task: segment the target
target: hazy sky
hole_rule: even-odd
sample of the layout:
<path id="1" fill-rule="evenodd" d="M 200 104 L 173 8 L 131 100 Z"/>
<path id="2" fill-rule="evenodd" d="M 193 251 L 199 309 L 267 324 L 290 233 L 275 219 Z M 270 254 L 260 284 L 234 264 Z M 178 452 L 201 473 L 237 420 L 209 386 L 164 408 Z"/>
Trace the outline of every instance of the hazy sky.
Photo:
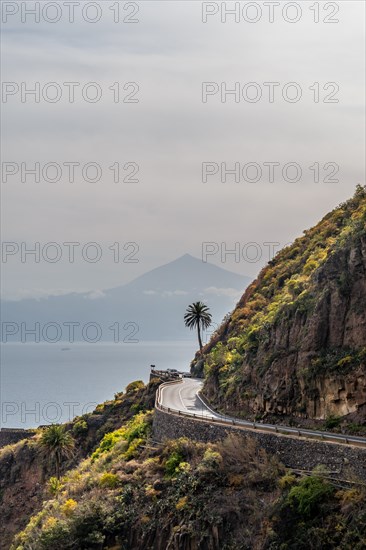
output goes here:
<path id="1" fill-rule="evenodd" d="M 220 12 L 207 17 L 207 23 L 202 23 L 202 10 L 218 11 L 222 2 L 177 1 L 120 3 L 120 23 L 113 23 L 115 2 L 99 2 L 101 20 L 93 24 L 83 20 L 82 13 L 91 20 L 98 13 L 89 1 L 75 5 L 75 19 L 72 24 L 64 1 L 40 13 L 40 23 L 34 23 L 34 16 L 21 12 L 21 7 L 34 8 L 35 2 L 3 2 L 2 46 L 3 79 L 8 93 L 2 103 L 3 164 L 2 185 L 2 240 L 14 243 L 13 255 L 3 259 L 2 295 L 11 298 L 77 290 L 97 290 L 121 284 L 186 252 L 201 258 L 202 242 L 218 243 L 217 250 L 232 249 L 239 242 L 241 257 L 212 255 L 209 260 L 227 269 L 254 277 L 268 258 L 269 242 L 285 245 L 352 193 L 357 183 L 364 183 L 365 119 L 364 101 L 365 87 L 365 4 L 361 1 L 319 2 L 319 15 L 310 9 L 314 2 L 280 3 L 270 24 L 268 9 L 262 2 L 240 2 L 240 22 L 230 16 L 222 23 Z M 245 181 L 241 171 L 239 183 L 230 175 L 225 182 L 220 181 L 220 165 L 225 162 L 230 170 L 238 162 L 251 181 L 262 171 L 258 182 Z M 299 182 L 284 181 L 282 170 L 287 163 L 295 163 L 303 170 Z M 30 255 L 21 258 L 21 242 L 32 248 L 39 241 L 41 252 L 39 263 Z M 139 169 L 130 182 L 114 182 L 111 166 L 119 162 L 121 179 Z M 138 263 L 114 262 L 111 244 L 119 242 L 121 260 L 136 259 Z M 51 182 L 57 171 L 50 164 L 44 180 L 41 169 L 49 163 L 58 163 L 63 172 L 59 181 Z M 91 182 L 97 171 L 90 165 L 84 178 L 81 169 L 89 162 L 100 165 L 101 181 Z M 38 104 L 31 95 L 21 96 L 21 90 L 35 88 L 37 81 L 41 90 Z M 40 162 L 40 183 L 24 170 Z M 219 171 L 202 182 L 203 162 L 211 163 L 209 169 Z M 75 103 L 69 103 L 67 82 L 75 82 Z M 212 94 L 202 101 L 202 82 L 209 82 Z M 268 182 L 269 163 L 276 163 L 274 182 Z M 75 263 L 69 263 L 70 245 L 64 242 L 75 242 Z M 69 163 L 75 162 L 75 182 L 69 182 Z M 239 97 L 219 94 L 226 88 L 239 90 Z M 326 176 L 330 177 L 338 164 L 337 182 L 323 182 Z M 274 82 L 274 102 L 268 101 L 270 82 Z M 87 262 L 98 250 L 103 255 L 96 263 Z M 289 166 L 286 179 L 295 180 L 295 168 Z M 102 94 L 100 101 L 89 103 L 98 89 Z M 52 264 L 49 259 L 61 251 L 61 259 Z M 262 256 L 257 262 L 247 261 L 260 251 Z M 296 24 L 285 20 L 297 18 L 299 5 L 302 12 Z M 249 242 L 258 242 L 257 251 L 246 246 Z M 5 181 L 4 172 L 19 169 Z M 114 102 L 115 96 L 118 84 L 121 102 Z M 58 247 L 46 247 L 42 258 L 42 248 L 53 241 Z M 319 162 L 319 183 L 313 180 Z M 87 243 L 97 242 L 97 248 L 90 246 L 80 250 Z M 126 95 L 138 102 L 122 102 Z M 296 102 L 291 100 L 301 91 L 301 98 Z M 123 250 L 125 243 L 138 243 Z M 60 101 L 50 102 L 60 92 Z M 139 22 L 122 22 L 126 17 Z M 325 17 L 339 23 L 325 23 Z M 254 94 L 263 94 L 255 103 Z M 256 23 L 245 21 L 259 17 Z"/>

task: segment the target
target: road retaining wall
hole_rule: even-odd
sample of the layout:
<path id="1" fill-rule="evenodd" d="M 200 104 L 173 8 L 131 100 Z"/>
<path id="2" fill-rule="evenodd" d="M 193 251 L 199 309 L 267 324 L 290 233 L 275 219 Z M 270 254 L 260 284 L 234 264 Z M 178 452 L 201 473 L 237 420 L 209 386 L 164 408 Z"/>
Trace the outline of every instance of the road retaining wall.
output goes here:
<path id="1" fill-rule="evenodd" d="M 275 454 L 285 466 L 293 469 L 310 470 L 321 464 L 325 466 L 337 478 L 350 479 L 354 476 L 366 482 L 366 449 L 333 443 L 306 439 L 245 429 L 241 427 L 222 425 L 217 423 L 213 424 L 199 419 L 198 417 L 194 419 L 181 415 L 169 413 L 156 408 L 154 413 L 153 434 L 155 440 L 173 439 L 184 437 L 204 442 L 213 442 L 224 439 L 230 433 L 238 434 L 243 437 L 243 444 L 245 444 L 245 437 L 255 438 L 259 445 L 271 454 Z"/>

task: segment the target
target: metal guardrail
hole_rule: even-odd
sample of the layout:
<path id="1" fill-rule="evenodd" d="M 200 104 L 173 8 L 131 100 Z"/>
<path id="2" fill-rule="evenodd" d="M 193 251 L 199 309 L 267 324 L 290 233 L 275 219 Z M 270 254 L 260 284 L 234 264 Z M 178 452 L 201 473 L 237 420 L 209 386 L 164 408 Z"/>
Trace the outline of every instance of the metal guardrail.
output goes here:
<path id="1" fill-rule="evenodd" d="M 156 393 L 155 407 L 159 410 L 170 414 L 192 418 L 198 421 L 210 424 L 221 424 L 245 430 L 254 431 L 262 431 L 278 435 L 294 436 L 345 445 L 357 445 L 361 447 L 366 447 L 366 438 L 349 435 L 335 434 L 328 432 L 319 432 L 278 425 L 265 424 L 227 417 L 220 414 L 214 411 L 207 405 L 199 394 L 197 394 L 199 398 L 205 406 L 214 416 L 210 417 L 206 417 L 202 414 L 166 407 L 161 402 L 161 395 L 162 389 L 166 386 L 183 382 L 183 379 L 166 382 L 160 385 Z"/>

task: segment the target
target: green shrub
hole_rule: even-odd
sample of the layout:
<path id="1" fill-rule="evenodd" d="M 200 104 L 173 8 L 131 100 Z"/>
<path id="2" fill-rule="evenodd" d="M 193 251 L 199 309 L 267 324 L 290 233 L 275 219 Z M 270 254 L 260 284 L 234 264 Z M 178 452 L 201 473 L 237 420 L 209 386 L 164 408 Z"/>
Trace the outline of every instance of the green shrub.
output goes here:
<path id="1" fill-rule="evenodd" d="M 99 486 L 102 487 L 113 489 L 117 487 L 119 485 L 119 481 L 120 481 L 117 475 L 109 472 L 105 472 L 101 477 L 99 480 Z"/>
<path id="2" fill-rule="evenodd" d="M 87 422 L 84 419 L 80 419 L 74 424 L 72 429 L 73 433 L 75 436 L 79 436 L 83 434 L 88 431 L 88 426 Z"/>
<path id="3" fill-rule="evenodd" d="M 324 423 L 325 430 L 326 429 L 331 429 L 339 427 L 340 424 L 342 420 L 342 417 L 334 415 L 329 415 L 326 419 Z"/>
<path id="4" fill-rule="evenodd" d="M 300 480 L 300 482 L 295 486 L 291 488 L 287 498 L 287 503 L 299 513 L 302 517 L 307 518 L 311 517 L 318 511 L 319 505 L 331 495 L 334 491 L 334 487 L 320 477 L 318 476 L 309 476 Z"/>
<path id="5" fill-rule="evenodd" d="M 136 392 L 137 391 L 145 387 L 145 385 L 142 380 L 138 380 L 128 384 L 126 388 L 126 392 L 127 394 Z"/>
<path id="6" fill-rule="evenodd" d="M 182 461 L 183 463 L 183 457 L 181 453 L 177 450 L 173 450 L 166 462 L 165 463 L 165 474 L 168 478 L 172 477 L 179 472 L 179 466 Z"/>
<path id="7" fill-rule="evenodd" d="M 123 429 L 122 429 L 107 433 L 103 438 L 98 448 L 94 452 L 91 457 L 93 461 L 100 457 L 104 453 L 108 452 L 115 446 L 117 442 L 124 438 L 125 434 Z"/>
<path id="8" fill-rule="evenodd" d="M 77 503 L 74 499 L 70 498 L 65 501 L 61 508 L 62 513 L 67 517 L 71 517 L 74 513 L 74 512 L 77 507 Z"/>
<path id="9" fill-rule="evenodd" d="M 70 538 L 70 527 L 66 520 L 59 520 L 51 516 L 45 523 L 42 529 L 39 540 L 40 544 L 37 548 L 48 550 L 52 548 L 67 548 L 68 543 Z"/>
<path id="10" fill-rule="evenodd" d="M 133 413 L 136 414 L 142 411 L 143 409 L 143 408 L 140 403 L 136 403 L 130 406 L 132 407 L 130 408 Z"/>
<path id="11" fill-rule="evenodd" d="M 199 466 L 199 471 L 210 471 L 217 470 L 222 464 L 223 460 L 221 455 L 218 451 L 214 451 L 210 446 L 205 452 L 202 460 Z"/>
<path id="12" fill-rule="evenodd" d="M 135 439 L 139 439 L 140 443 L 145 440 L 150 430 L 150 423 L 151 413 L 140 412 L 136 415 L 124 426 L 118 430 L 106 434 L 103 438 L 99 446 L 92 455 L 92 461 L 96 460 L 103 454 L 113 449 L 118 442 L 125 441 L 128 448 L 126 452 L 126 458 L 129 451 L 130 451 L 131 456 L 128 457 L 131 458 L 135 449 L 130 448 L 132 443 Z"/>
<path id="13" fill-rule="evenodd" d="M 52 494 L 50 495 L 56 496 L 60 491 L 63 486 L 63 485 L 60 480 L 55 477 L 51 477 L 48 481 L 48 484 L 47 484 L 49 492 Z"/>
<path id="14" fill-rule="evenodd" d="M 129 460 L 135 457 L 139 454 L 139 449 L 141 445 L 145 442 L 145 439 L 136 437 L 138 438 L 133 439 L 129 445 L 123 456 L 124 456 L 125 460 Z"/>
<path id="15" fill-rule="evenodd" d="M 150 424 L 145 420 L 148 418 L 146 414 L 141 412 L 134 416 L 132 421 L 127 424 L 127 428 L 125 436 L 128 443 L 131 443 L 134 439 L 146 437 L 148 435 L 150 428 Z"/>
<path id="16" fill-rule="evenodd" d="M 350 434 L 356 434 L 361 432 L 366 429 L 366 425 L 364 425 L 356 423 L 349 423 L 347 426 L 347 432 Z"/>

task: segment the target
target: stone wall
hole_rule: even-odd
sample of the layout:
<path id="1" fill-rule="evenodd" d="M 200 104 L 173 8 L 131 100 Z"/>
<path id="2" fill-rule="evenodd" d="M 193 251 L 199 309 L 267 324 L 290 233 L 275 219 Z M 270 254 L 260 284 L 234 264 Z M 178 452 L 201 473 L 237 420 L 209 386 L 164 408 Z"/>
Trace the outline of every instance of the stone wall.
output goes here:
<path id="1" fill-rule="evenodd" d="M 34 435 L 34 431 L 21 429 L 3 428 L 0 431 L 0 448 L 1 448 L 7 445 L 15 443 L 23 439 L 29 438 Z"/>
<path id="2" fill-rule="evenodd" d="M 268 433 L 237 427 L 210 423 L 206 421 L 175 415 L 155 409 L 153 428 L 153 435 L 156 440 L 173 439 L 181 437 L 188 437 L 195 440 L 206 442 L 213 442 L 223 439 L 230 433 L 234 433 L 255 438 L 261 447 L 265 449 L 268 453 L 277 455 L 280 461 L 287 467 L 295 469 L 310 470 L 320 464 L 324 465 L 337 477 L 344 479 L 349 479 L 354 475 L 366 482 L 366 449 L 357 447 L 293 437 Z"/>

